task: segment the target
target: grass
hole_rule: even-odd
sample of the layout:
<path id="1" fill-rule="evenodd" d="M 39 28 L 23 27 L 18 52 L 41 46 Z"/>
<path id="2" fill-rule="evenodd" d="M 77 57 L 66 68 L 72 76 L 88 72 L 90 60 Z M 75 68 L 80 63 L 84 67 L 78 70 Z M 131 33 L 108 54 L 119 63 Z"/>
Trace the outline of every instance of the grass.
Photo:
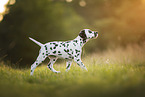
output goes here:
<path id="1" fill-rule="evenodd" d="M 95 54 L 86 56 L 88 55 L 85 54 L 83 58 L 83 62 L 86 66 L 88 70 L 88 72 L 81 70 L 81 68 L 75 63 L 72 64 L 71 69 L 69 72 L 65 72 L 65 62 L 55 64 L 54 67 L 56 70 L 60 70 L 61 72 L 60 74 L 56 74 L 47 69 L 46 64 L 42 64 L 42 65 L 36 68 L 33 76 L 30 76 L 30 68 L 20 69 L 11 68 L 11 67 L 2 62 L 0 64 L 0 97 L 145 97 L 145 50 L 144 52 L 145 46 L 141 46 L 135 45 L 133 46 L 129 46 L 125 49 L 121 48 L 117 48 L 114 50 L 108 50 L 102 53 Z"/>

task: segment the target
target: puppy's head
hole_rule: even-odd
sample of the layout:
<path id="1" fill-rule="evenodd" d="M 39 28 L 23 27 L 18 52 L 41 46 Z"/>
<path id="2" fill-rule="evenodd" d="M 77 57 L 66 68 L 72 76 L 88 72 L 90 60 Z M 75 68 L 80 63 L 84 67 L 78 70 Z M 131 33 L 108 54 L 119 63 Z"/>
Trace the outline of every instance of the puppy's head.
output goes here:
<path id="1" fill-rule="evenodd" d="M 79 34 L 80 37 L 84 39 L 82 40 L 90 39 L 94 39 L 98 37 L 98 32 L 96 31 L 92 31 L 89 29 L 83 29 Z"/>

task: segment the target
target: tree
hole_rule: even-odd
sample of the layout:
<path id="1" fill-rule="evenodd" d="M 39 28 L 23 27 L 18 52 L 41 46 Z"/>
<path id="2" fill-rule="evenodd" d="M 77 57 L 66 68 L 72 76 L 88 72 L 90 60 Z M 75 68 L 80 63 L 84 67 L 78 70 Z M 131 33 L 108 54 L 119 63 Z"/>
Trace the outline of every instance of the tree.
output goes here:
<path id="1" fill-rule="evenodd" d="M 86 25 L 83 19 L 76 14 L 73 9 L 66 4 L 66 2 L 58 1 L 57 2 L 50 0 L 17 0 L 16 4 L 14 6 L 10 6 L 10 13 L 5 16 L 3 21 L 0 24 L 0 40 L 1 46 L 0 44 L 1 52 L 1 56 L 7 55 L 7 59 L 15 63 L 20 62 L 20 63 L 29 64 L 33 62 L 37 56 L 39 51 L 40 47 L 34 44 L 32 44 L 34 43 L 27 38 L 30 37 L 30 36 L 34 38 L 43 43 L 50 41 L 59 40 L 66 40 L 70 39 L 75 38 L 78 34 L 82 27 Z"/>

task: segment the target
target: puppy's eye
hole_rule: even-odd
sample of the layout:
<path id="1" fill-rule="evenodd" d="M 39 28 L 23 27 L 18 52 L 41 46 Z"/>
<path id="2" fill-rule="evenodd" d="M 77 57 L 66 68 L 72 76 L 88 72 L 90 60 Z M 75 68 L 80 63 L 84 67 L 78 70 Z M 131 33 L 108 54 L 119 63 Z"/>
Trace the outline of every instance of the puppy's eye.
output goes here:
<path id="1" fill-rule="evenodd" d="M 89 33 L 92 33 L 90 30 Z"/>

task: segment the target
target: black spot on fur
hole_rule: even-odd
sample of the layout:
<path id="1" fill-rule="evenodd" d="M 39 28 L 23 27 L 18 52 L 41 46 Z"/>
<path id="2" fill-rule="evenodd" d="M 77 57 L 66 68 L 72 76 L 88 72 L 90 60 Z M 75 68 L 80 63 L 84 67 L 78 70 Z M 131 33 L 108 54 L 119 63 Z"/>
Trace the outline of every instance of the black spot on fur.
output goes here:
<path id="1" fill-rule="evenodd" d="M 81 61 L 81 65 L 84 67 L 85 67 L 82 62 Z"/>
<path id="2" fill-rule="evenodd" d="M 52 50 L 52 47 L 50 47 L 50 50 Z"/>
<path id="3" fill-rule="evenodd" d="M 79 35 L 83 40 L 83 44 L 84 42 L 85 44 L 87 37 L 85 33 L 85 30 L 82 30 Z"/>
<path id="4" fill-rule="evenodd" d="M 70 66 L 70 65 L 69 63 L 68 66 L 66 68 L 67 70 Z"/>
<path id="5" fill-rule="evenodd" d="M 89 33 L 91 33 L 93 32 L 89 30 Z"/>
<path id="6" fill-rule="evenodd" d="M 51 66 L 50 68 L 51 63 L 50 64 L 49 62 L 48 67 L 51 71 Z"/>
<path id="7" fill-rule="evenodd" d="M 70 44 L 67 44 L 67 48 L 69 45 Z"/>
<path id="8" fill-rule="evenodd" d="M 53 43 L 55 46 L 56 47 L 59 45 L 55 43 Z"/>
<path id="9" fill-rule="evenodd" d="M 69 49 L 65 50 L 67 49 L 64 49 L 65 52 L 69 52 Z"/>
<path id="10" fill-rule="evenodd" d="M 83 43 L 86 43 L 86 40 L 83 40 Z"/>
<path id="11" fill-rule="evenodd" d="M 61 44 L 64 46 L 65 48 L 65 44 Z"/>
<path id="12" fill-rule="evenodd" d="M 73 43 L 74 46 L 77 46 L 75 45 L 77 44 Z"/>
<path id="13" fill-rule="evenodd" d="M 81 65 L 77 63 L 79 66 Z"/>
<path id="14" fill-rule="evenodd" d="M 48 65 L 49 67 L 51 63 L 49 63 Z"/>
<path id="15" fill-rule="evenodd" d="M 59 50 L 58 53 L 61 53 Z"/>
<path id="16" fill-rule="evenodd" d="M 74 40 L 72 41 L 77 43 L 77 40 Z"/>
<path id="17" fill-rule="evenodd" d="M 48 55 L 51 57 L 57 57 L 54 55 Z"/>
<path id="18" fill-rule="evenodd" d="M 82 30 L 79 35 L 82 39 L 83 38 L 84 41 L 87 37 L 85 33 L 85 30 Z"/>
<path id="19" fill-rule="evenodd" d="M 55 54 L 56 54 L 56 51 L 52 52 Z"/>
<path id="20" fill-rule="evenodd" d="M 80 52 L 80 50 L 75 49 L 76 53 Z"/>
<path id="21" fill-rule="evenodd" d="M 77 61 L 80 61 L 80 59 L 77 59 Z"/>
<path id="22" fill-rule="evenodd" d="M 78 57 L 80 54 L 77 54 Z"/>
<path id="23" fill-rule="evenodd" d="M 82 46 L 82 42 L 80 42 L 80 46 Z"/>
<path id="24" fill-rule="evenodd" d="M 47 50 L 47 45 L 45 45 L 45 50 Z"/>
<path id="25" fill-rule="evenodd" d="M 70 41 L 66 41 L 66 43 L 70 43 Z"/>
<path id="26" fill-rule="evenodd" d="M 67 54 L 71 56 L 70 52 L 69 54 L 68 52 Z"/>
<path id="27" fill-rule="evenodd" d="M 74 59 L 74 57 L 73 56 L 69 56 L 69 58 Z"/>

